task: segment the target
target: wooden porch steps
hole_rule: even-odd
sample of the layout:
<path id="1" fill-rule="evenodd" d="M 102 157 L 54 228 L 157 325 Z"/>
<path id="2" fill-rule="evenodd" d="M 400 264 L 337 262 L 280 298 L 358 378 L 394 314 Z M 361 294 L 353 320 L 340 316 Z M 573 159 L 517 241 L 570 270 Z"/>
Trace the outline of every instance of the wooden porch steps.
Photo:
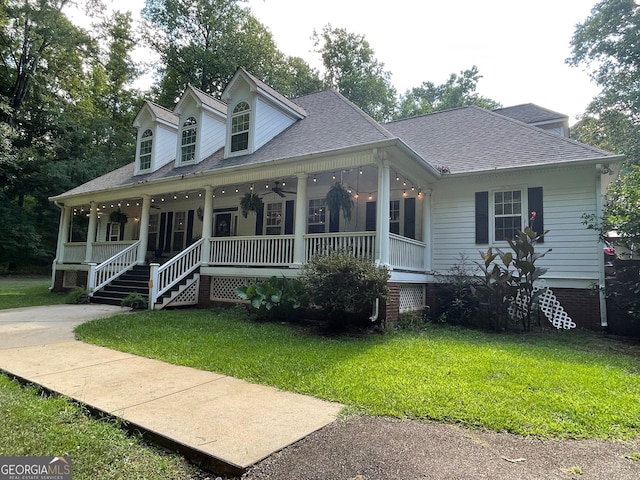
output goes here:
<path id="1" fill-rule="evenodd" d="M 150 275 L 150 267 L 147 265 L 136 265 L 133 269 L 125 273 L 97 292 L 91 297 L 91 302 L 100 304 L 121 305 L 122 300 L 128 295 L 133 292 L 139 293 L 143 297 L 148 298 L 149 294 L 149 288 L 148 284 Z"/>

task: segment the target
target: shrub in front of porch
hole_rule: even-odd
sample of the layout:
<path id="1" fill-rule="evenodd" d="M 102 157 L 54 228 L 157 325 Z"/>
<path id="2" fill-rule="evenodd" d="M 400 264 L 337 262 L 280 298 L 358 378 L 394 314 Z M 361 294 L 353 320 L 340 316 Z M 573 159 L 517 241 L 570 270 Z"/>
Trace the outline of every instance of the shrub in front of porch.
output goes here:
<path id="1" fill-rule="evenodd" d="M 327 314 L 327 319 L 333 327 L 340 327 L 349 325 L 370 324 L 369 318 L 372 314 L 376 299 L 386 300 L 388 292 L 387 283 L 390 277 L 387 267 L 374 265 L 371 261 L 355 257 L 348 252 L 338 251 L 322 255 L 314 256 L 305 266 L 300 278 L 308 293 L 310 303 L 319 307 Z"/>
<path id="2" fill-rule="evenodd" d="M 264 320 L 292 320 L 296 310 L 307 305 L 307 297 L 305 289 L 302 283 L 297 279 L 273 276 L 265 280 L 254 279 L 249 285 L 239 287 L 234 291 L 241 299 L 247 300 L 259 319 Z"/>

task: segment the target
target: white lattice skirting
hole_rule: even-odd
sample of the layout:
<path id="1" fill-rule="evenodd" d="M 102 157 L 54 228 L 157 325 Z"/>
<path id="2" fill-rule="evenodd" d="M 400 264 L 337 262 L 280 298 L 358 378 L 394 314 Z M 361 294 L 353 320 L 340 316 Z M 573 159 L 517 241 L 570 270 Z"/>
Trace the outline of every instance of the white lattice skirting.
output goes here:
<path id="1" fill-rule="evenodd" d="M 210 298 L 214 301 L 235 302 L 239 302 L 241 301 L 235 293 L 236 288 L 250 284 L 255 278 L 231 277 L 211 277 L 211 289 Z"/>
<path id="2" fill-rule="evenodd" d="M 572 320 L 562 306 L 551 289 L 544 284 L 544 282 L 540 282 L 538 286 L 534 287 L 534 292 L 542 291 L 538 298 L 538 303 L 542 311 L 548 320 L 558 329 L 562 328 L 567 329 L 575 328 L 576 324 Z M 519 290 L 518 293 L 512 304 L 508 310 L 509 314 L 514 318 L 518 316 L 517 311 L 523 311 L 525 301 Z"/>
<path id="3" fill-rule="evenodd" d="M 402 312 L 423 310 L 425 303 L 425 286 L 418 284 L 401 284 L 400 288 L 399 311 Z"/>

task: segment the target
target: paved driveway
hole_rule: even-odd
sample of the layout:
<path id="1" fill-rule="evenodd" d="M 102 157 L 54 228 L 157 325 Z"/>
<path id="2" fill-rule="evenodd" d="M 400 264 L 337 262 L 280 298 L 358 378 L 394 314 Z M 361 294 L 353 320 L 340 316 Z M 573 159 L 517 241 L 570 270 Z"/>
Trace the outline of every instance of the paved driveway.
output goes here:
<path id="1" fill-rule="evenodd" d="M 116 306 L 91 304 L 85 305 L 57 305 L 0 310 L 0 349 L 67 342 L 75 339 L 73 330 L 76 326 L 89 320 L 106 317 L 116 314 L 130 311 L 130 309 Z"/>

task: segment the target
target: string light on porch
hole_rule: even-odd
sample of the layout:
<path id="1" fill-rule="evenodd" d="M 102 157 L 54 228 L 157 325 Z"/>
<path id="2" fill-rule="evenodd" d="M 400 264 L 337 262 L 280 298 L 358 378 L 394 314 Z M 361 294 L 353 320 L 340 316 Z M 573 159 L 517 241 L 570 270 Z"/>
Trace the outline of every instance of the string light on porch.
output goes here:
<path id="1" fill-rule="evenodd" d="M 317 182 L 317 178 L 314 174 L 312 181 L 315 183 Z"/>
<path id="2" fill-rule="evenodd" d="M 373 197 L 372 193 L 369 193 L 368 196 L 368 200 L 372 200 L 373 198 Z"/>
<path id="3" fill-rule="evenodd" d="M 359 172 L 358 170 L 359 175 L 362 175 L 363 174 L 363 170 L 362 167 L 359 167 Z"/>
<path id="4" fill-rule="evenodd" d="M 332 175 L 332 180 L 336 180 L 336 175 L 334 171 Z"/>

